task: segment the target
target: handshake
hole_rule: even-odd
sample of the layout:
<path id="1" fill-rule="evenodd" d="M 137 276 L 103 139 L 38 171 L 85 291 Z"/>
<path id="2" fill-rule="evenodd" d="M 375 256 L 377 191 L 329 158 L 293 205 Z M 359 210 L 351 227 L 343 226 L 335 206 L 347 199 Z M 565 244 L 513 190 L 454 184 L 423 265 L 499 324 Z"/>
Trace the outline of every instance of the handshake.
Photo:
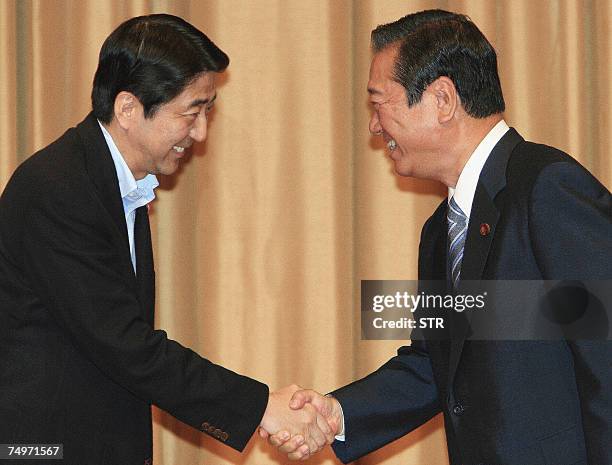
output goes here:
<path id="1" fill-rule="evenodd" d="M 344 434 L 344 428 L 342 410 L 339 403 L 336 399 L 311 390 L 302 390 L 298 385 L 291 385 L 277 391 L 270 393 L 267 407 L 261 422 L 259 433 L 262 438 L 267 438 L 269 443 L 287 455 L 290 460 L 302 460 L 319 451 L 327 444 L 331 444 L 334 440 L 335 436 Z"/>

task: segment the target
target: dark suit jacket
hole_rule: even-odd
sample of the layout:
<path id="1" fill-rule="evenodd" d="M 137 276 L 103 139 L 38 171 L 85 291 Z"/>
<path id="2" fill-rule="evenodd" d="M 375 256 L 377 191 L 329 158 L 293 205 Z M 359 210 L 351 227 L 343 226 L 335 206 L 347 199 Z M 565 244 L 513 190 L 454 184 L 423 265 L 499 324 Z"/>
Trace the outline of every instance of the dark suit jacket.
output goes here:
<path id="1" fill-rule="evenodd" d="M 343 462 L 351 461 L 411 431 L 442 410 L 444 417 L 451 465 L 612 465 L 612 344 L 604 341 L 484 341 L 466 340 L 466 325 L 459 319 L 453 321 L 446 338 L 430 338 L 399 349 L 398 355 L 369 376 L 333 393 L 339 399 L 345 415 L 346 441 L 333 443 L 334 451 Z M 526 142 L 512 128 L 495 147 L 481 172 L 470 217 L 461 274 L 461 280 L 511 280 L 612 279 L 612 200 L 609 192 L 576 161 L 554 148 Z M 423 227 L 419 255 L 419 279 L 446 281 L 447 203 L 445 199 Z M 490 224 L 491 234 L 482 236 L 479 231 L 481 223 Z"/>
<path id="2" fill-rule="evenodd" d="M 167 337 L 166 332 L 153 329 L 154 295 L 154 273 L 146 208 L 139 209 L 135 228 L 138 272 L 134 273 L 130 257 L 126 225 L 115 169 L 107 146 L 95 118 L 91 115 L 43 150 L 26 160 L 15 172 L 0 200 L 0 443 L 64 443 L 65 464 L 78 465 L 100 464 L 111 465 L 144 464 L 152 455 L 151 404 L 155 404 L 177 418 L 241 451 L 258 425 L 268 402 L 268 387 L 212 363 Z"/>

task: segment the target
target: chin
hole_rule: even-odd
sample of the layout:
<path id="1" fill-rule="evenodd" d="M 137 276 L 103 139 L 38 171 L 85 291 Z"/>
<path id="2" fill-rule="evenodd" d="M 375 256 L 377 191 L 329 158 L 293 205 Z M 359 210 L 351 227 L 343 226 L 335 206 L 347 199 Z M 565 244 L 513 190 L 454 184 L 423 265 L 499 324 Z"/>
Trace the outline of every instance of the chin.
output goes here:
<path id="1" fill-rule="evenodd" d="M 178 159 L 176 162 L 167 164 L 159 167 L 159 174 L 165 175 L 168 176 L 172 175 L 177 172 L 180 166 Z"/>
<path id="2" fill-rule="evenodd" d="M 178 171 L 178 166 L 171 169 L 166 168 L 166 169 L 160 171 L 160 174 L 166 176 L 170 176 L 174 174 Z"/>

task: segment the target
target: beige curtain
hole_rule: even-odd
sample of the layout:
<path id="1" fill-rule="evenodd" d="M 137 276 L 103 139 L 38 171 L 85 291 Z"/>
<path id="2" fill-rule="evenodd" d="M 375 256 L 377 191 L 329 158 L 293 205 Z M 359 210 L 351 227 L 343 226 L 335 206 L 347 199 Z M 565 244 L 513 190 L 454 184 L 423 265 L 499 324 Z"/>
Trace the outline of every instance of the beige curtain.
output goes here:
<path id="1" fill-rule="evenodd" d="M 468 13 L 497 48 L 508 111 L 505 118 L 527 138 L 563 148 L 585 165 L 610 189 L 612 169 L 608 147 L 612 126 L 612 53 L 609 27 L 612 5 L 608 0 L 429 0 L 137 0 L 0 0 L 0 190 L 21 161 L 81 120 L 90 108 L 89 94 L 101 43 L 114 27 L 130 16 L 161 11 L 179 14 L 207 33 L 233 60 L 222 80 L 208 139 L 175 176 L 162 180 L 152 218 L 158 279 L 157 323 L 173 337 L 219 364 L 262 380 L 275 389 L 293 382 L 326 392 L 370 372 L 395 353 L 398 341 L 361 341 L 359 327 L 359 284 L 361 279 L 415 279 L 420 227 L 446 191 L 439 184 L 396 178 L 379 142 L 369 136 L 367 126 L 369 115 L 365 89 L 370 58 L 369 33 L 374 26 L 432 6 Z M 241 455 L 157 410 L 155 416 L 155 463 L 164 465 L 213 464 L 279 464 L 287 461 L 256 438 Z M 442 420 L 438 417 L 424 427 L 359 461 L 363 464 L 447 465 Z M 329 449 L 308 463 L 338 463 Z"/>

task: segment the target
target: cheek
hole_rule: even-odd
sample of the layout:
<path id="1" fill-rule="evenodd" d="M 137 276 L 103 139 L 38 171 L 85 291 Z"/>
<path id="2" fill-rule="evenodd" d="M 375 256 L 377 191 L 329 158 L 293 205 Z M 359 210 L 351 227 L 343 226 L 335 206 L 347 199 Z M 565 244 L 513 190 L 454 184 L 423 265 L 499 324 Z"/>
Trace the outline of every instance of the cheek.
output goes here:
<path id="1" fill-rule="evenodd" d="M 395 138 L 401 130 L 400 122 L 396 116 L 392 111 L 386 109 L 378 111 L 378 120 L 380 125 L 386 133 Z"/>
<path id="2" fill-rule="evenodd" d="M 178 143 L 186 139 L 189 135 L 192 126 L 191 122 L 183 124 L 178 125 L 173 129 L 171 137 L 172 137 L 174 143 Z"/>
<path id="3" fill-rule="evenodd" d="M 181 135 L 183 133 L 176 130 L 169 130 L 167 127 L 163 132 L 159 132 L 155 137 L 157 137 L 157 143 L 159 151 L 166 153 L 171 151 L 173 145 L 180 143 L 181 139 Z"/>

